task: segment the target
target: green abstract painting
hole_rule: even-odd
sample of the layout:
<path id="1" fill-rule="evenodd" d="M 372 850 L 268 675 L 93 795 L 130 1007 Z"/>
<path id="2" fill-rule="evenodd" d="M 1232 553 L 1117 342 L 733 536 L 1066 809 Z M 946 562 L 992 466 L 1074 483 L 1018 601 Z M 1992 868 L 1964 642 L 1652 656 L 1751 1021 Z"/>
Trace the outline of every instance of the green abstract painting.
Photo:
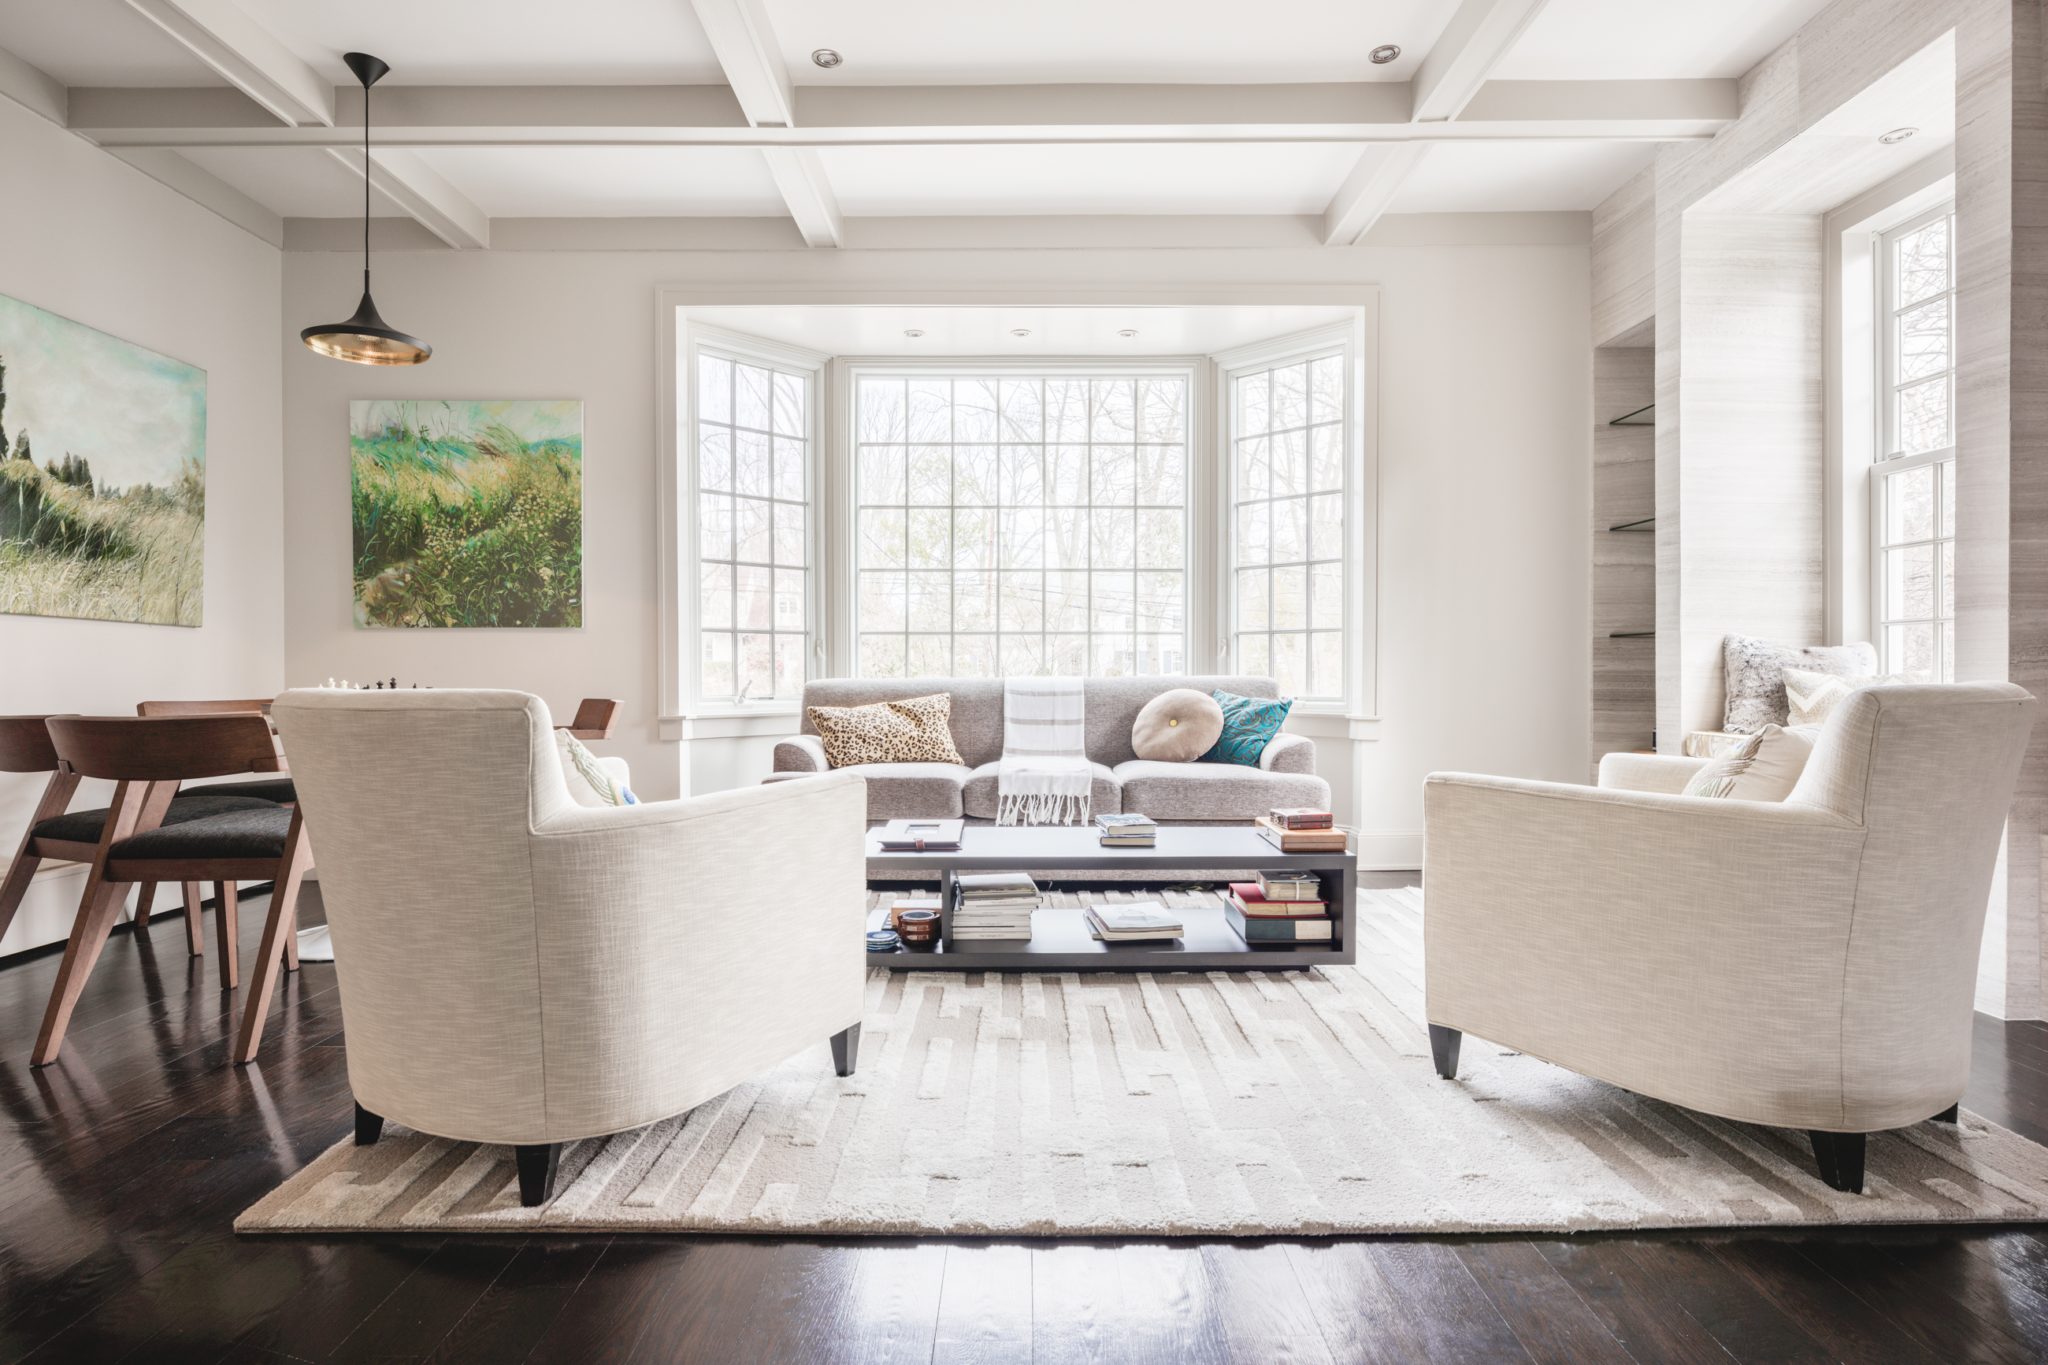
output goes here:
<path id="1" fill-rule="evenodd" d="M 576 627 L 582 624 L 581 402 L 574 400 L 370 400 L 350 404 L 355 622 L 364 627 Z"/>
<path id="2" fill-rule="evenodd" d="M 6 295 L 0 295 L 0 613 L 196 627 L 202 624 L 205 502 L 206 372 Z"/>

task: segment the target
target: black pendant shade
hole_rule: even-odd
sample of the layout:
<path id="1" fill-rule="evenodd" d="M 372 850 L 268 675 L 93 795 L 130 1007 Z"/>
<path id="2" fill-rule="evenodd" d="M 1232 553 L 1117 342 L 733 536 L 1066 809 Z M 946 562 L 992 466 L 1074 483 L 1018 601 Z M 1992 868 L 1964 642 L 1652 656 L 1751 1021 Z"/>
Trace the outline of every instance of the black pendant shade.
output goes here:
<path id="1" fill-rule="evenodd" d="M 303 328 L 300 339 L 310 348 L 323 355 L 355 363 L 386 366 L 422 364 L 433 354 L 430 344 L 390 327 L 382 318 L 371 295 L 369 238 L 370 212 L 370 87 L 390 69 L 386 63 L 369 54 L 350 52 L 343 58 L 364 87 L 364 251 L 363 292 L 356 312 L 344 321 Z"/>

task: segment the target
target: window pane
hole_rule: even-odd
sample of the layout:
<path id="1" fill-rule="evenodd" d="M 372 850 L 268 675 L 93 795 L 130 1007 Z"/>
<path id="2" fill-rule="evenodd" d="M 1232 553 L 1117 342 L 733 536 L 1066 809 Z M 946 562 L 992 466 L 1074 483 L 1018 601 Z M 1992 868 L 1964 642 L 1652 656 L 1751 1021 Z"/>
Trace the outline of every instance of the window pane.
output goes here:
<path id="1" fill-rule="evenodd" d="M 777 569 L 774 573 L 774 598 L 772 624 L 777 633 L 795 632 L 801 634 L 806 628 L 806 574 L 801 569 Z"/>
<path id="2" fill-rule="evenodd" d="M 906 565 L 906 515 L 903 510 L 891 508 L 870 508 L 859 511 L 859 564 L 865 568 L 900 568 Z"/>
<path id="3" fill-rule="evenodd" d="M 1034 378 L 1000 379 L 998 386 L 1001 417 L 1000 440 L 1038 442 L 1043 439 L 1042 385 Z"/>
<path id="4" fill-rule="evenodd" d="M 1945 460 L 1940 463 L 1941 505 L 1940 534 L 1945 537 L 1955 536 L 1956 482 L 1956 468 L 1954 460 Z"/>
<path id="5" fill-rule="evenodd" d="M 1043 631 L 1045 618 L 1044 608 L 1045 592 L 1043 575 L 1039 573 L 1006 573 L 999 575 L 999 628 L 1004 632 L 1024 632 L 1035 636 Z"/>
<path id="6" fill-rule="evenodd" d="M 1259 502 L 1242 505 L 1238 509 L 1237 560 L 1244 564 L 1262 564 L 1270 561 L 1269 516 L 1269 503 Z"/>
<path id="7" fill-rule="evenodd" d="M 1184 445 L 1164 446 L 1137 446 L 1137 502 L 1148 505 L 1177 507 L 1183 506 L 1187 452 Z"/>
<path id="8" fill-rule="evenodd" d="M 774 441 L 773 460 L 773 495 L 779 499 L 802 500 L 805 496 L 804 460 L 806 443 L 801 440 L 778 436 Z"/>
<path id="9" fill-rule="evenodd" d="M 943 442 L 952 439 L 951 402 L 951 384 L 949 380 L 917 378 L 907 381 L 908 439 L 913 443 Z"/>
<path id="10" fill-rule="evenodd" d="M 1137 562 L 1141 567 L 1180 568 L 1185 562 L 1184 543 L 1184 513 L 1178 509 L 1142 509 L 1137 514 Z"/>
<path id="11" fill-rule="evenodd" d="M 1238 501 L 1264 499 L 1272 494 L 1270 437 L 1260 436 L 1242 439 L 1237 444 L 1237 460 L 1234 495 Z"/>
<path id="12" fill-rule="evenodd" d="M 732 362 L 716 356 L 700 353 L 698 360 L 698 415 L 701 420 L 729 424 L 731 419 Z"/>
<path id="13" fill-rule="evenodd" d="M 1278 500 L 1271 503 L 1270 540 L 1271 557 L 1274 562 L 1302 561 L 1307 557 L 1308 507 L 1306 499 L 1297 497 Z"/>
<path id="14" fill-rule="evenodd" d="M 1185 606 L 1184 574 L 1178 572 L 1141 572 L 1136 576 L 1137 598 L 1135 610 L 1135 625 L 1140 632 L 1171 633 L 1178 637 L 1184 628 Z"/>
<path id="15" fill-rule="evenodd" d="M 806 675 L 804 637 L 799 634 L 779 634 L 775 635 L 775 697 L 780 698 L 795 698 L 800 696 Z"/>
<path id="16" fill-rule="evenodd" d="M 1006 505 L 1038 505 L 1044 501 L 1045 456 L 1043 446 L 1009 444 L 1000 448 L 1000 501 Z"/>
<path id="17" fill-rule="evenodd" d="M 776 503 L 773 508 L 773 560 L 780 565 L 801 567 L 807 564 L 806 523 L 806 507 L 800 503 Z"/>
<path id="18" fill-rule="evenodd" d="M 1306 426 L 1308 422 L 1308 366 L 1305 362 L 1280 367 L 1272 372 L 1272 401 L 1271 424 L 1275 431 Z"/>
<path id="19" fill-rule="evenodd" d="M 1003 676 L 1039 676 L 1045 669 L 1042 636 L 1034 633 L 1026 636 L 1004 634 L 1000 638 L 998 659 Z"/>
<path id="20" fill-rule="evenodd" d="M 1895 397 L 1900 450 L 1907 454 L 1943 448 L 1948 445 L 1948 379 L 1944 377 L 1917 384 L 1899 391 Z"/>
<path id="21" fill-rule="evenodd" d="M 1271 379 L 1269 371 L 1242 376 L 1237 383 L 1238 433 L 1243 436 L 1264 434 L 1271 429 L 1270 412 Z"/>
<path id="22" fill-rule="evenodd" d="M 988 570 L 996 567 L 998 513 L 990 508 L 964 507 L 955 511 L 953 531 L 954 567 L 965 570 Z"/>
<path id="23" fill-rule="evenodd" d="M 1301 429 L 1274 435 L 1269 448 L 1271 491 L 1276 498 L 1308 492 L 1308 433 Z"/>
<path id="24" fill-rule="evenodd" d="M 1123 508 L 1098 508 L 1092 512 L 1092 539 L 1091 562 L 1093 566 L 1107 568 L 1129 568 L 1135 566 L 1135 513 Z"/>
<path id="25" fill-rule="evenodd" d="M 766 433 L 771 428 L 770 401 L 772 374 L 768 369 L 741 363 L 734 366 L 735 381 L 733 421 L 736 426 Z"/>
<path id="26" fill-rule="evenodd" d="M 749 698 L 770 698 L 774 691 L 774 663 L 773 636 L 766 634 L 741 634 L 739 638 L 739 652 L 740 678 Z"/>
<path id="27" fill-rule="evenodd" d="M 1135 453 L 1132 447 L 1097 444 L 1093 449 L 1091 464 L 1091 501 L 1098 507 L 1131 506 L 1135 500 Z"/>
<path id="28" fill-rule="evenodd" d="M 732 624 L 733 571 L 729 565 L 703 563 L 700 567 L 699 590 L 699 625 L 706 629 L 729 629 Z"/>
<path id="29" fill-rule="evenodd" d="M 1086 628 L 1089 618 L 1088 582 L 1086 572 L 1060 570 L 1046 572 L 1045 591 L 1046 629 L 1054 631 L 1072 631 Z"/>
<path id="30" fill-rule="evenodd" d="M 913 568 L 943 568 L 951 563 L 951 512 L 943 502 L 936 506 L 914 505 L 908 513 L 907 564 Z"/>
<path id="31" fill-rule="evenodd" d="M 858 574 L 857 626 L 862 632 L 899 631 L 906 626 L 906 576 L 899 571 L 865 571 Z"/>
<path id="32" fill-rule="evenodd" d="M 729 428 L 700 424 L 698 455 L 699 465 L 699 487 L 704 490 L 729 491 L 732 485 L 731 433 Z"/>
<path id="33" fill-rule="evenodd" d="M 918 677 L 944 676 L 953 673 L 950 636 L 941 634 L 913 635 L 907 639 L 906 669 L 909 676 Z"/>
<path id="34" fill-rule="evenodd" d="M 1299 634 L 1276 634 L 1272 637 L 1270 670 L 1283 696 L 1298 695 L 1308 690 L 1306 670 L 1306 636 Z"/>
<path id="35" fill-rule="evenodd" d="M 699 689 L 702 696 L 714 699 L 730 699 L 736 692 L 733 669 L 733 636 L 727 632 L 704 632 L 700 637 Z"/>
<path id="36" fill-rule="evenodd" d="M 1311 394 L 1310 417 L 1314 423 L 1340 422 L 1342 414 L 1343 357 L 1336 355 L 1316 359 L 1311 366 Z"/>
<path id="37" fill-rule="evenodd" d="M 1318 426 L 1310 432 L 1311 468 L 1311 484 L 1315 491 L 1341 490 L 1343 486 L 1343 442 L 1341 426 Z"/>
<path id="38" fill-rule="evenodd" d="M 1317 628 L 1340 629 L 1344 626 L 1343 599 L 1343 566 L 1338 563 L 1319 563 L 1312 566 L 1310 572 L 1310 625 Z"/>
<path id="39" fill-rule="evenodd" d="M 742 631 L 765 631 L 771 628 L 773 619 L 772 584 L 772 570 L 765 568 L 741 565 L 734 570 L 736 625 Z"/>
<path id="40" fill-rule="evenodd" d="M 734 491 L 748 496 L 765 497 L 771 494 L 770 436 L 741 429 L 734 432 Z"/>
<path id="41" fill-rule="evenodd" d="M 1088 451 L 1086 446 L 1057 445 L 1046 448 L 1044 501 L 1049 505 L 1064 506 L 1084 506 L 1088 496 Z"/>
<path id="42" fill-rule="evenodd" d="M 1888 550 L 1883 555 L 1885 569 L 1884 610 L 1887 620 L 1928 620 L 1934 616 L 1933 549 L 1930 545 Z"/>
<path id="43" fill-rule="evenodd" d="M 1950 367 L 1949 344 L 1949 300 L 1945 297 L 1940 297 L 1905 312 L 1898 317 L 1897 362 L 1894 382 L 1899 383 L 1940 374 Z"/>
<path id="44" fill-rule="evenodd" d="M 965 506 L 992 506 L 998 502 L 998 448 L 993 445 L 956 446 L 953 467 L 953 502 Z"/>
<path id="45" fill-rule="evenodd" d="M 1303 565 L 1272 569 L 1272 601 L 1273 625 L 1276 630 L 1299 630 L 1308 626 L 1307 570 Z"/>
<path id="46" fill-rule="evenodd" d="M 1043 564 L 1045 513 L 1037 508 L 1004 509 L 1000 514 L 999 548 L 1002 567 L 1010 569 L 1035 568 Z"/>
<path id="47" fill-rule="evenodd" d="M 942 573 L 914 572 L 907 575 L 907 624 L 910 631 L 937 632 L 948 630 L 951 625 L 951 575 Z"/>
<path id="48" fill-rule="evenodd" d="M 1886 524 L 1885 539 L 1887 544 L 1932 538 L 1935 520 L 1934 500 L 1936 472 L 1932 465 L 1885 475 Z"/>
<path id="49" fill-rule="evenodd" d="M 969 677 L 997 677 L 997 638 L 992 635 L 961 635 L 954 638 L 951 672 L 954 676 Z"/>
<path id="50" fill-rule="evenodd" d="M 910 505 L 926 507 L 949 504 L 953 497 L 952 458 L 949 446 L 924 444 L 911 447 L 908 456 L 907 496 Z"/>
<path id="51" fill-rule="evenodd" d="M 1099 635 L 1092 637 L 1090 671 L 1092 675 L 1108 677 L 1127 676 L 1136 672 L 1135 639 L 1126 635 Z"/>
<path id="52" fill-rule="evenodd" d="M 1938 597 L 1938 614 L 1943 620 L 1952 621 L 1955 616 L 1955 544 L 1952 539 L 1940 543 L 1939 563 L 1940 569 L 1940 589 Z"/>
<path id="53" fill-rule="evenodd" d="M 1269 637 L 1263 634 L 1240 636 L 1237 657 L 1237 667 L 1240 672 L 1252 675 L 1267 675 L 1270 671 L 1270 656 Z"/>
<path id="54" fill-rule="evenodd" d="M 1098 443 L 1130 442 L 1135 438 L 1134 385 L 1130 379 L 1096 379 L 1091 381 L 1091 438 Z"/>
<path id="55" fill-rule="evenodd" d="M 857 430 L 861 442 L 903 442 L 907 440 L 905 396 L 905 386 L 902 380 L 862 378 L 859 383 Z"/>
<path id="56" fill-rule="evenodd" d="M 957 632 L 974 632 L 993 631 L 997 626 L 995 574 L 989 573 L 958 573 L 952 578 L 953 604 L 952 628 Z"/>
<path id="57" fill-rule="evenodd" d="M 1313 634 L 1310 638 L 1311 664 L 1309 690 L 1313 695 L 1332 696 L 1341 695 L 1343 688 L 1343 636 L 1339 633 L 1325 631 Z"/>
<path id="58" fill-rule="evenodd" d="M 1338 494 L 1323 494 L 1310 499 L 1311 509 L 1310 558 L 1340 558 L 1344 553 L 1342 496 Z"/>
<path id="59" fill-rule="evenodd" d="M 1941 681 L 1952 683 L 1956 680 L 1955 627 L 1953 620 L 1942 623 L 1941 632 L 1942 649 L 1941 653 L 1942 663 Z"/>
<path id="60" fill-rule="evenodd" d="M 763 500 L 741 497 L 734 500 L 735 557 L 740 560 L 766 564 L 773 558 L 770 504 Z"/>
<path id="61" fill-rule="evenodd" d="M 807 415 L 805 409 L 805 384 L 800 376 L 776 371 L 773 377 L 773 432 L 786 437 L 804 437 L 807 433 Z"/>
<path id="62" fill-rule="evenodd" d="M 863 635 L 858 642 L 858 673 L 868 677 L 904 677 L 905 643 L 903 635 L 887 635 Z"/>
<path id="63" fill-rule="evenodd" d="M 901 504 L 905 498 L 906 449 L 901 445 L 865 446 L 859 451 L 856 492 L 857 501 L 864 504 Z"/>
<path id="64" fill-rule="evenodd" d="M 1262 631 L 1270 627 L 1270 571 L 1262 568 L 1238 571 L 1237 617 L 1240 628 L 1252 631 Z"/>
<path id="65" fill-rule="evenodd" d="M 1944 216 L 1898 238 L 1895 244 L 1896 294 L 1900 305 L 1913 303 L 1948 289 L 1949 280 L 1948 219 Z"/>
<path id="66" fill-rule="evenodd" d="M 1047 379 L 1044 383 L 1044 439 L 1054 443 L 1085 442 L 1089 437 L 1091 424 L 1087 381 L 1083 379 Z"/>
<path id="67" fill-rule="evenodd" d="M 1047 638 L 1047 672 L 1059 675 L 1084 675 L 1088 669 L 1088 637 L 1084 635 L 1054 635 Z"/>
<path id="68" fill-rule="evenodd" d="M 699 553 L 702 558 L 731 560 L 733 551 L 733 499 L 727 494 L 705 494 L 700 497 L 699 510 Z"/>
<path id="69" fill-rule="evenodd" d="M 1935 643 L 1935 626 L 1931 623 L 1893 625 L 1887 628 L 1887 667 L 1890 672 L 1901 674 L 1910 681 L 1933 681 L 1936 676 Z"/>
<path id="70" fill-rule="evenodd" d="M 1139 441 L 1177 444 L 1184 442 L 1186 437 L 1186 380 L 1179 378 L 1140 379 L 1137 386 L 1138 418 L 1138 437 Z"/>
<path id="71" fill-rule="evenodd" d="M 997 380 L 990 378 L 963 378 L 955 382 L 953 399 L 954 441 L 958 443 L 994 443 L 999 437 Z"/>

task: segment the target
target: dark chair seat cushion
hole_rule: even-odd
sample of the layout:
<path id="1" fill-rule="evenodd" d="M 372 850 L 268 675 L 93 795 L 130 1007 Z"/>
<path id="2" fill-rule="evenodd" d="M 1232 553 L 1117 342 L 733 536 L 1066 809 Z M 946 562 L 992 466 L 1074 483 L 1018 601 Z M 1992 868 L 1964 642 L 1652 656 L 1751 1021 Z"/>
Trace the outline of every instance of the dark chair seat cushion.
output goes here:
<path id="1" fill-rule="evenodd" d="M 272 778 L 220 783 L 185 789 L 189 795 L 221 795 L 255 797 L 277 803 L 295 804 L 296 800 L 294 780 L 289 777 Z"/>
<path id="2" fill-rule="evenodd" d="M 115 860 L 144 859 L 260 859 L 281 857 L 294 812 L 271 802 L 257 808 L 243 809 L 159 828 L 116 843 L 108 855 Z"/>
<path id="3" fill-rule="evenodd" d="M 246 795 L 217 795 L 209 792 L 174 797 L 162 824 L 169 826 L 241 811 L 282 809 L 273 801 Z M 35 837 L 81 843 L 97 843 L 101 838 L 108 812 L 106 808 L 70 811 L 39 823 L 35 829 Z"/>

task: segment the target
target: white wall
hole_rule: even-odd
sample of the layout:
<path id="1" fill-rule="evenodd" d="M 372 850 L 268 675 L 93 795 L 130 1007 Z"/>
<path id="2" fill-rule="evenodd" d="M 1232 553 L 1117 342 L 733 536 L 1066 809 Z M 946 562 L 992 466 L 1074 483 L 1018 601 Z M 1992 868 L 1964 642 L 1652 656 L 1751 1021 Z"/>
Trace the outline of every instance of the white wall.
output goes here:
<path id="1" fill-rule="evenodd" d="M 283 643 L 279 360 L 280 252 L 90 145 L 7 101 L 0 101 L 0 176 L 7 207 L 0 215 L 0 291 L 198 366 L 208 371 L 207 524 L 203 626 L 196 628 L 0 616 L 0 714 L 67 711 L 127 713 L 143 698 L 268 695 L 282 680 Z M 9 954 L 66 936 L 83 882 L 77 868 L 57 868 L 40 875 L 0 951 Z M 9 856 L 42 788 L 43 778 L 0 774 L 0 857 Z"/>
<path id="2" fill-rule="evenodd" d="M 655 703 L 655 289 L 701 284 L 708 302 L 801 302 L 874 295 L 912 303 L 952 290 L 987 290 L 983 301 L 1059 302 L 1079 289 L 1156 302 L 1313 302 L 1318 284 L 1381 285 L 1380 737 L 1359 747 L 1356 771 L 1340 750 L 1324 765 L 1367 833 L 1366 857 L 1384 866 L 1419 866 L 1422 775 L 1443 767 L 1572 780 L 1583 776 L 1587 728 L 1589 285 L 1584 241 L 1531 244 L 1139 251 L 486 252 L 396 251 L 378 256 L 376 293 L 387 318 L 433 342 L 433 361 L 414 371 L 357 370 L 294 352 L 286 358 L 286 673 L 294 684 L 338 676 L 529 688 L 560 710 L 584 695 L 618 695 L 628 706 L 611 750 L 632 762 L 636 786 L 656 799 L 679 791 L 742 783 L 767 767 L 766 740 L 699 740 L 689 761 L 659 737 Z M 586 625 L 578 632 L 357 631 L 350 610 L 346 418 L 351 397 L 576 397 L 585 401 Z M 353 305 L 359 264 L 345 253 L 296 252 L 286 255 L 285 330 Z"/>

